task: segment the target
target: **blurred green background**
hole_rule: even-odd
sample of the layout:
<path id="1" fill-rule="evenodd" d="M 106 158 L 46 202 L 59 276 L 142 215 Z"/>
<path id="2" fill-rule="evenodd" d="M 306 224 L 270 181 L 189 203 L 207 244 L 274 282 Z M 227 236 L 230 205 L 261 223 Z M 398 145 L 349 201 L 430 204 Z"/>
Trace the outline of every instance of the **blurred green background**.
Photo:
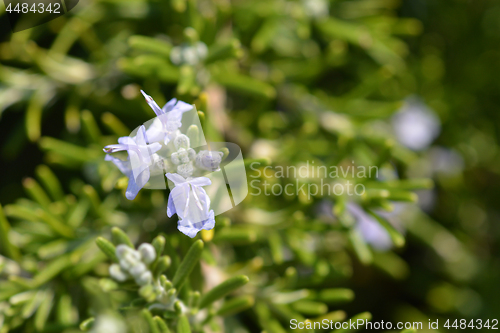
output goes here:
<path id="1" fill-rule="evenodd" d="M 315 318 L 328 314 L 344 319 L 368 310 L 376 321 L 419 321 L 457 319 L 494 319 L 500 312 L 500 273 L 498 192 L 500 183 L 499 127 L 500 81 L 500 2 L 493 0 L 302 0 L 234 0 L 106 0 L 80 2 L 72 11 L 43 25 L 12 34 L 4 7 L 0 17 L 0 166 L 0 200 L 6 220 L 0 239 L 0 254 L 15 260 L 21 268 L 10 272 L 0 264 L 0 332 L 76 331 L 80 322 L 98 312 L 90 281 L 107 278 L 107 262 L 92 243 L 96 236 L 108 235 L 111 226 L 120 226 L 136 243 L 149 242 L 159 233 L 165 233 L 176 251 L 183 253 L 192 242 L 176 230 L 176 220 L 165 216 L 167 192 L 145 190 L 131 203 L 122 194 L 124 180 L 113 166 L 105 163 L 102 148 L 154 116 L 138 90 L 143 89 L 161 105 L 173 97 L 195 104 L 206 116 L 205 134 L 212 140 L 238 143 L 249 165 L 254 160 L 274 166 L 298 166 L 310 160 L 324 166 L 377 165 L 386 177 L 356 180 L 367 187 L 367 195 L 357 198 L 330 196 L 249 196 L 239 207 L 218 218 L 214 234 L 203 237 L 214 260 L 192 278 L 192 288 L 201 288 L 215 271 L 229 275 L 244 271 L 252 286 L 242 292 L 254 298 L 255 304 L 237 315 L 226 317 L 215 332 L 288 332 L 290 318 Z M 384 251 L 359 234 L 357 217 L 346 208 L 352 200 L 365 210 L 386 211 L 393 242 L 404 237 L 405 241 Z M 397 116 L 412 107 L 433 115 L 416 139 L 435 125 L 439 128 L 428 144 L 417 148 L 406 145 L 397 134 Z M 54 299 L 42 324 L 34 319 L 41 303 L 33 302 L 31 309 L 12 301 L 13 295 L 32 290 L 50 292 Z M 309 290 L 312 294 L 333 288 L 349 288 L 356 297 L 330 302 L 318 296 L 290 296 L 294 291 Z M 73 256 L 72 266 L 63 265 L 55 274 L 37 279 L 42 271 L 63 255 Z M 274 292 L 293 299 L 277 306 L 269 296 Z M 36 285 L 22 284 L 23 278 L 40 281 Z M 247 169 L 249 180 L 256 179 L 255 170 Z M 272 177 L 270 183 L 293 181 Z M 69 314 L 61 312 L 65 306 L 73 311 Z M 119 296 L 117 304 L 128 298 Z"/>

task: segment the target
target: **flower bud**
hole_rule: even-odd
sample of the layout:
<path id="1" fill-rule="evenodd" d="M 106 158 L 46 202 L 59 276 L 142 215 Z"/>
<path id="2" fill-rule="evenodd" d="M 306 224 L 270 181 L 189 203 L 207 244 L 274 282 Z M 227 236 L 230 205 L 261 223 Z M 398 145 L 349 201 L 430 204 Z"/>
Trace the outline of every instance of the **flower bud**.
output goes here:
<path id="1" fill-rule="evenodd" d="M 122 244 L 121 244 L 116 247 L 116 256 L 120 259 L 124 258 L 126 254 L 131 253 L 129 252 L 133 251 L 129 246 Z"/>
<path id="2" fill-rule="evenodd" d="M 189 162 L 189 163 L 179 165 L 177 168 L 177 173 L 183 177 L 186 178 L 192 175 L 192 174 L 194 170 L 192 163 L 193 162 Z"/>
<path id="3" fill-rule="evenodd" d="M 146 243 L 139 245 L 138 251 L 141 255 L 143 263 L 150 264 L 155 261 L 156 257 L 156 252 L 154 248 L 151 244 Z"/>
<path id="4" fill-rule="evenodd" d="M 123 259 L 119 261 L 119 265 L 123 270 L 128 271 L 132 266 L 132 264 L 127 261 L 128 260 Z"/>
<path id="5" fill-rule="evenodd" d="M 191 160 L 189 160 L 188 151 L 182 148 L 179 152 L 180 162 L 183 164 L 187 163 Z"/>
<path id="6" fill-rule="evenodd" d="M 194 149 L 190 148 L 186 151 L 188 152 L 188 156 L 189 160 L 194 160 L 196 157 L 196 153 Z"/>
<path id="7" fill-rule="evenodd" d="M 141 286 L 143 286 L 151 283 L 153 279 L 152 273 L 150 271 L 146 271 L 138 277 L 135 278 L 136 283 Z"/>
<path id="8" fill-rule="evenodd" d="M 138 262 L 138 263 L 131 267 L 129 271 L 130 274 L 135 278 L 137 278 L 141 276 L 147 269 L 144 263 L 140 262 Z"/>
<path id="9" fill-rule="evenodd" d="M 139 263 L 140 263 L 140 257 L 139 253 L 135 251 L 128 252 L 130 253 L 125 254 L 123 258 L 119 261 L 120 267 L 126 271 L 130 271 L 130 269 Z"/>
<path id="10" fill-rule="evenodd" d="M 121 268 L 118 264 L 112 264 L 109 268 L 109 273 L 112 278 L 117 281 L 122 282 L 126 281 L 128 277 L 127 275 Z"/>
<path id="11" fill-rule="evenodd" d="M 196 166 L 202 169 L 204 169 L 210 171 L 215 171 L 220 168 L 219 167 L 222 160 L 223 152 L 213 151 L 204 150 L 199 152 L 196 158 Z"/>
<path id="12" fill-rule="evenodd" d="M 171 156 L 171 160 L 173 164 L 177 165 L 181 163 L 179 158 L 179 154 L 177 153 L 173 153 Z"/>
<path id="13" fill-rule="evenodd" d="M 120 260 L 120 264 L 124 269 L 128 270 L 130 269 L 138 263 L 139 263 L 141 258 L 139 253 L 135 251 L 128 253 L 124 256 L 122 260 Z"/>
<path id="14" fill-rule="evenodd" d="M 174 144 L 177 150 L 182 149 L 180 148 L 188 149 L 190 146 L 190 142 L 189 138 L 185 135 L 184 134 L 180 134 L 179 136 L 178 134 L 174 140 Z"/>

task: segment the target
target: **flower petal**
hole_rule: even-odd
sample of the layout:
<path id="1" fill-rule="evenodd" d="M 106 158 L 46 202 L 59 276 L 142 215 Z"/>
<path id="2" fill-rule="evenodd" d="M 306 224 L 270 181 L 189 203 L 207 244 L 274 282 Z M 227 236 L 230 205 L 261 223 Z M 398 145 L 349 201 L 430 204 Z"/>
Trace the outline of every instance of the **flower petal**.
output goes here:
<path id="1" fill-rule="evenodd" d="M 137 133 L 135 141 L 136 144 L 140 146 L 144 146 L 148 144 L 147 143 L 146 130 L 144 125 L 141 125 L 138 130 Z"/>
<path id="2" fill-rule="evenodd" d="M 198 177 L 188 181 L 191 184 L 195 186 L 207 186 L 212 184 L 211 180 L 209 178 L 205 177 Z"/>
<path id="3" fill-rule="evenodd" d="M 169 218 L 173 216 L 176 212 L 174 201 L 172 197 L 172 193 L 169 194 L 167 209 L 167 215 Z"/>
<path id="4" fill-rule="evenodd" d="M 158 116 L 162 114 L 163 112 L 162 110 L 157 104 L 152 97 L 148 95 L 142 90 L 141 91 L 141 92 L 149 105 Z"/>
<path id="5" fill-rule="evenodd" d="M 163 113 L 166 113 L 172 110 L 177 102 L 177 99 L 175 98 L 173 98 L 167 102 L 162 109 Z"/>
<path id="6" fill-rule="evenodd" d="M 156 142 L 160 142 L 164 140 L 165 134 L 163 130 L 163 125 L 160 118 L 156 117 L 153 122 L 146 131 L 147 142 L 151 143 Z"/>
<path id="7" fill-rule="evenodd" d="M 113 145 L 108 145 L 104 147 L 103 151 L 107 153 L 111 153 L 119 151 L 125 151 L 129 149 L 129 146 L 124 144 L 111 144 Z"/>
<path id="8" fill-rule="evenodd" d="M 166 173 L 166 177 L 173 182 L 175 186 L 182 185 L 180 184 L 186 183 L 186 179 L 178 174 L 176 173 Z"/>
<path id="9" fill-rule="evenodd" d="M 189 111 L 192 109 L 193 109 L 193 105 L 186 103 L 182 101 L 178 101 L 176 105 L 175 106 L 174 110 L 179 112 L 182 113 Z"/>
<path id="10" fill-rule="evenodd" d="M 118 138 L 118 143 L 124 145 L 136 145 L 136 141 L 132 138 L 128 136 L 126 136 Z"/>
<path id="11" fill-rule="evenodd" d="M 128 160 L 126 161 L 119 159 L 110 155 L 106 155 L 105 157 L 105 161 L 112 161 L 118 168 L 122 173 L 128 177 L 131 173 L 131 168 L 130 163 Z"/>
<path id="12" fill-rule="evenodd" d="M 126 191 L 126 198 L 130 200 L 134 200 L 138 193 L 144 186 L 150 178 L 150 174 L 149 169 L 146 169 L 140 173 L 135 180 L 133 175 L 130 176 L 129 179 L 128 187 Z"/>
<path id="13" fill-rule="evenodd" d="M 162 146 L 159 142 L 155 142 L 153 143 L 148 145 L 148 149 L 150 154 L 151 155 L 155 153 L 162 148 Z"/>
<path id="14" fill-rule="evenodd" d="M 185 220 L 179 220 L 178 225 L 178 230 L 191 238 L 195 237 L 198 232 L 202 230 L 209 230 L 213 229 L 215 225 L 214 212 L 215 211 L 211 210 L 207 219 L 203 221 L 195 223 L 192 223 L 188 220 L 184 219 Z"/>

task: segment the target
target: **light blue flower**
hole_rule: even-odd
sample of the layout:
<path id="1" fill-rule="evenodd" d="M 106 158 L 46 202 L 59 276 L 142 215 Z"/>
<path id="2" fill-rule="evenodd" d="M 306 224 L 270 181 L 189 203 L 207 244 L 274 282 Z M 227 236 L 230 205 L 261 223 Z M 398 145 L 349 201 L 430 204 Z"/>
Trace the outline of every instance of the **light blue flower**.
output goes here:
<path id="1" fill-rule="evenodd" d="M 182 124 L 181 122 L 183 113 L 192 110 L 193 106 L 182 101 L 177 101 L 177 99 L 173 98 L 162 107 L 161 109 L 151 96 L 147 95 L 142 89 L 141 92 L 149 105 L 158 117 L 156 118 L 146 132 L 149 142 L 158 142 L 163 141 L 167 145 L 170 141 L 174 139 L 178 132 L 178 130 Z"/>
<path id="2" fill-rule="evenodd" d="M 175 187 L 171 190 L 168 201 L 167 214 L 170 218 L 174 213 L 179 216 L 178 227 L 179 231 L 192 238 L 202 229 L 209 230 L 215 226 L 214 212 L 210 208 L 210 199 L 202 186 L 212 185 L 210 179 L 206 177 L 188 178 L 187 179 L 178 174 L 167 173 L 166 177 L 174 183 Z"/>
<path id="3" fill-rule="evenodd" d="M 392 117 L 392 123 L 396 137 L 401 144 L 413 150 L 418 151 L 428 148 L 438 136 L 441 130 L 440 120 L 435 113 L 419 100 L 413 99 L 409 99 L 402 109 Z"/>
<path id="4" fill-rule="evenodd" d="M 389 250 L 393 245 L 392 241 L 387 231 L 380 224 L 376 219 L 365 212 L 358 204 L 352 202 L 348 202 L 346 207 L 349 212 L 356 220 L 356 224 L 355 228 L 361 235 L 365 241 L 367 243 L 371 245 L 376 249 L 382 251 Z"/>
<path id="5" fill-rule="evenodd" d="M 153 160 L 153 154 L 162 148 L 160 143 L 147 144 L 145 127 L 141 125 L 135 137 L 120 137 L 118 140 L 119 144 L 115 144 L 104 147 L 104 152 L 109 153 L 120 151 L 127 151 L 128 155 L 128 159 L 124 161 L 106 154 L 105 161 L 112 161 L 119 169 L 122 173 L 126 175 L 129 179 L 128 187 L 126 191 L 126 199 L 133 200 L 139 191 L 146 184 L 150 177 L 150 172 L 149 168 L 152 164 Z"/>

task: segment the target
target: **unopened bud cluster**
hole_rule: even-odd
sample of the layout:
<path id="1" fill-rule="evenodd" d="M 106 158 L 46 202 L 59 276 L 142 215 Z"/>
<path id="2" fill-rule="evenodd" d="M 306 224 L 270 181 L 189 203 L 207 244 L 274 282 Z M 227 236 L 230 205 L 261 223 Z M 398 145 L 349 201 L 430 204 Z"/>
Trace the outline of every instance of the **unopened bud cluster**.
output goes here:
<path id="1" fill-rule="evenodd" d="M 114 264 L 110 266 L 109 270 L 111 277 L 118 281 L 123 282 L 129 279 L 134 279 L 137 284 L 141 286 L 144 286 L 152 283 L 153 279 L 153 274 L 147 267 L 154 262 L 156 258 L 156 253 L 154 248 L 151 244 L 144 243 L 136 250 L 133 249 L 123 244 L 116 247 L 116 255 L 119 260 L 119 264 Z"/>
<path id="2" fill-rule="evenodd" d="M 190 65 L 195 65 L 203 61 L 206 57 L 208 53 L 208 49 L 206 45 L 202 42 L 198 42 L 193 45 L 184 44 L 173 48 L 170 54 L 170 58 L 173 64 L 177 65 L 181 65 L 185 64 Z"/>
<path id="3" fill-rule="evenodd" d="M 109 269 L 110 276 L 115 280 L 119 282 L 124 282 L 128 280 L 134 280 L 137 285 L 141 287 L 139 293 L 142 297 L 152 304 L 150 308 L 156 308 L 174 310 L 175 305 L 179 302 L 177 295 L 177 290 L 173 287 L 172 283 L 166 276 L 161 274 L 164 271 L 170 266 L 170 258 L 167 256 L 161 256 L 161 253 L 157 253 L 155 247 L 145 242 L 136 249 L 122 243 L 116 247 L 115 253 L 119 263 L 112 264 Z M 183 306 L 183 304 L 177 306 Z"/>
<path id="4" fill-rule="evenodd" d="M 190 140 L 185 134 L 180 134 L 175 138 L 174 143 L 175 147 L 177 151 L 171 155 L 171 162 L 177 166 L 177 173 L 182 176 L 186 178 L 192 175 L 194 170 L 192 161 L 196 158 L 196 153 L 194 149 L 190 148 Z"/>

